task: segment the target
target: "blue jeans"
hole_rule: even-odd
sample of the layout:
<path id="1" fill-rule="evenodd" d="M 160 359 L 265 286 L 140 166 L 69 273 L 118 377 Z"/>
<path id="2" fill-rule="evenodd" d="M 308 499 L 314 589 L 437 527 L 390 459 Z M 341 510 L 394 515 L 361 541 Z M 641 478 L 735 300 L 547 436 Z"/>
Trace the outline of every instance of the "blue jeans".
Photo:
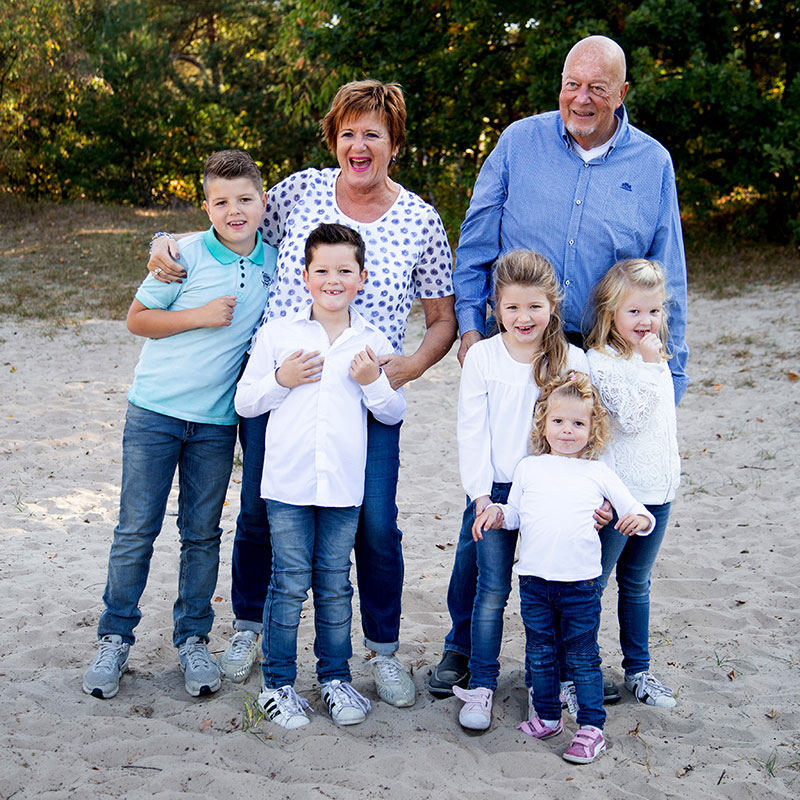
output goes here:
<path id="1" fill-rule="evenodd" d="M 446 600 L 453 625 L 445 640 L 444 649 L 468 656 L 471 675 L 470 687 L 496 689 L 499 672 L 499 657 L 503 627 L 503 615 L 511 589 L 511 574 L 518 533 L 501 529 L 484 531 L 482 540 L 476 543 L 472 537 L 472 526 L 475 520 L 475 504 L 468 500 L 464 513 Z M 506 503 L 511 483 L 494 483 L 490 495 L 492 502 Z"/>
<path id="2" fill-rule="evenodd" d="M 350 682 L 351 678 L 348 662 L 352 654 L 350 630 L 352 615 L 351 600 L 353 592 L 349 579 L 350 557 L 354 543 L 360 507 L 329 508 L 310 506 L 295 506 L 268 499 L 267 506 L 270 520 L 273 551 L 272 574 L 263 611 L 263 632 L 262 647 L 264 658 L 262 668 L 265 687 L 273 689 L 296 682 L 297 634 L 303 601 L 307 598 L 308 590 L 313 589 L 315 621 L 315 637 L 314 652 L 317 658 L 317 675 L 320 683 L 337 679 Z"/>
<path id="3" fill-rule="evenodd" d="M 237 519 L 232 558 L 232 587 L 231 596 L 236 630 L 261 631 L 264 604 L 271 574 L 272 552 L 266 502 L 261 496 L 261 483 L 265 450 L 265 437 L 269 413 L 255 418 L 241 418 L 239 428 L 243 467 L 240 495 L 240 512 Z"/>
<path id="4" fill-rule="evenodd" d="M 368 442 L 364 496 L 355 547 L 355 553 L 363 629 L 366 647 L 385 655 L 392 655 L 398 648 L 404 566 L 401 544 L 402 535 L 397 525 L 396 491 L 399 466 L 399 439 L 401 423 L 385 426 L 368 413 Z M 270 534 L 265 505 L 260 496 L 267 414 L 260 418 L 242 419 L 240 425 L 243 465 L 241 501 L 233 552 L 232 598 L 236 629 L 260 631 L 262 614 L 270 578 Z"/>
<path id="5" fill-rule="evenodd" d="M 520 576 L 520 600 L 521 614 L 526 634 L 526 675 L 534 695 L 534 707 L 540 719 L 554 720 L 561 718 L 560 686 L 558 656 L 558 636 L 562 641 L 567 667 L 574 681 L 579 705 L 577 720 L 579 725 L 590 725 L 603 729 L 606 714 L 603 708 L 603 682 L 597 637 L 600 619 L 601 597 L 599 579 L 570 582 L 549 581 L 535 576 Z"/>
<path id="6" fill-rule="evenodd" d="M 599 532 L 602 548 L 602 573 L 600 579 L 601 593 L 605 588 L 612 571 L 615 567 L 618 586 L 618 615 L 620 630 L 620 643 L 623 654 L 622 666 L 627 675 L 650 670 L 649 640 L 649 619 L 651 572 L 666 531 L 671 503 L 645 506 L 655 518 L 656 524 L 653 531 L 647 536 L 624 536 L 614 529 L 617 520 L 617 516 Z"/>
<path id="7" fill-rule="evenodd" d="M 193 635 L 207 641 L 214 617 L 211 601 L 217 580 L 221 531 L 219 524 L 231 470 L 236 437 L 236 426 L 188 422 L 144 409 L 129 403 L 123 438 L 123 467 L 119 517 L 109 557 L 107 582 L 103 598 L 105 607 L 98 624 L 98 636 L 119 634 L 126 643 L 134 644 L 133 630 L 142 617 L 138 605 L 146 584 L 155 540 L 160 532 L 176 466 L 179 471 L 178 526 L 181 542 L 178 593 L 173 609 L 173 642 L 177 647 Z"/>

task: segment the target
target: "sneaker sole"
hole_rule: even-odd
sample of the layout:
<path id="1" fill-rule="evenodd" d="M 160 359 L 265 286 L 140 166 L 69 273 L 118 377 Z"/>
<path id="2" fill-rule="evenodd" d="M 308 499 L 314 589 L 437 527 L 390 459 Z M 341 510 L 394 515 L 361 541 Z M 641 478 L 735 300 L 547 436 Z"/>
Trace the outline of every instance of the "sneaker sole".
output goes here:
<path id="1" fill-rule="evenodd" d="M 221 680 L 218 679 L 216 682 L 209 684 L 204 684 L 195 690 L 187 685 L 185 684 L 186 693 L 193 697 L 208 696 L 218 691 L 221 685 Z"/>

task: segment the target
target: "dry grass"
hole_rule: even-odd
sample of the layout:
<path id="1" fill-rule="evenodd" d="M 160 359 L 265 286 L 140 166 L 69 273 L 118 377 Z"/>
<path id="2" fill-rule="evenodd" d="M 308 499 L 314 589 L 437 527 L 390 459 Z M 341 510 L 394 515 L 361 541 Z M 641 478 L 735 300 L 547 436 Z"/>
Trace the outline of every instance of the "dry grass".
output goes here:
<path id="1" fill-rule="evenodd" d="M 31 203 L 0 193 L 0 313 L 16 317 L 43 319 L 59 325 L 72 321 L 96 318 L 123 319 L 145 271 L 149 238 L 157 230 L 184 231 L 204 229 L 208 220 L 200 209 L 176 211 L 140 209 L 91 203 L 56 204 L 47 202 Z M 741 244 L 722 234 L 704 235 L 702 229 L 688 232 L 687 258 L 691 290 L 718 296 L 738 295 L 748 283 L 786 283 L 800 280 L 800 257 L 795 246 Z"/>
<path id="2" fill-rule="evenodd" d="M 138 285 L 145 275 L 149 239 L 156 230 L 182 231 L 204 229 L 207 225 L 207 217 L 199 208 L 180 211 L 147 210 L 87 203 L 65 204 L 27 202 L 5 195 L 0 195 L 0 217 L 3 221 L 0 231 L 0 313 L 18 317 L 49 320 L 56 324 L 92 318 L 123 319 Z"/>

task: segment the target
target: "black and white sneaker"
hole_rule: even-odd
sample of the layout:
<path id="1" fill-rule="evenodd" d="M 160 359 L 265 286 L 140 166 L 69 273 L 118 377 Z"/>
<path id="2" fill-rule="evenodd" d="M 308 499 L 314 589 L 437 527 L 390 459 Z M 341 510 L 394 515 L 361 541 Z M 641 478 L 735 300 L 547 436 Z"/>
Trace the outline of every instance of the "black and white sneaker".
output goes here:
<path id="1" fill-rule="evenodd" d="M 310 720 L 305 711 L 309 706 L 308 702 L 296 693 L 292 685 L 286 685 L 276 689 L 269 689 L 263 686 L 258 699 L 258 704 L 264 711 L 266 718 L 278 725 L 289 730 L 294 730 L 309 724 Z"/>

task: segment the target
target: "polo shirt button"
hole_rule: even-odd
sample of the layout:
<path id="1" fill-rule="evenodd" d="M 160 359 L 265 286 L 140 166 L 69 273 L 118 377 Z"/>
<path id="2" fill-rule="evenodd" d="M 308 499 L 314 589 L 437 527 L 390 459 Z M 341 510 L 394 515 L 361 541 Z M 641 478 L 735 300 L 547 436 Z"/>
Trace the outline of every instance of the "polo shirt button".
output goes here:
<path id="1" fill-rule="evenodd" d="M 581 204 L 581 200 L 577 199 L 579 200 L 576 200 L 576 205 L 580 205 Z"/>
<path id="2" fill-rule="evenodd" d="M 241 283 L 240 286 L 240 288 L 244 288 L 244 283 Z"/>

